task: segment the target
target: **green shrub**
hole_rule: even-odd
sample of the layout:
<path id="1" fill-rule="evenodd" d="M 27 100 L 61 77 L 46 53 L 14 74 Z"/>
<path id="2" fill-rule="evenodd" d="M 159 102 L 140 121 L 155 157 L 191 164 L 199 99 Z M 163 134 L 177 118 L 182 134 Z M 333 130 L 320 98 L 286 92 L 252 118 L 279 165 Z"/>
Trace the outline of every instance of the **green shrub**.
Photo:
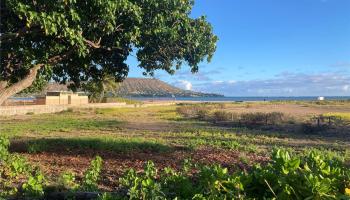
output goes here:
<path id="1" fill-rule="evenodd" d="M 34 171 L 35 174 L 31 176 L 29 176 L 28 181 L 23 184 L 22 187 L 24 194 L 27 198 L 36 198 L 40 197 L 44 195 L 44 191 L 45 179 L 43 175 L 40 171 Z"/>
<path id="2" fill-rule="evenodd" d="M 305 154 L 296 155 L 289 151 L 282 149 L 275 149 L 272 154 L 270 163 L 265 166 L 255 165 L 250 172 L 241 172 L 231 173 L 226 169 L 218 165 L 206 166 L 195 166 L 195 168 L 184 170 L 177 172 L 170 168 L 165 168 L 162 173 L 158 173 L 152 162 L 148 162 L 143 173 L 137 173 L 132 169 L 128 171 L 120 181 L 122 187 L 128 191 L 128 197 L 131 199 L 350 199 L 350 170 L 343 162 L 336 157 L 322 154 L 322 152 L 312 150 Z M 191 175 L 187 173 L 189 171 L 197 171 Z"/>
<path id="3" fill-rule="evenodd" d="M 128 191 L 128 195 L 130 199 L 163 199 L 165 198 L 165 194 L 161 191 L 161 187 L 160 183 L 157 183 L 156 178 L 157 174 L 157 170 L 154 165 L 154 163 L 149 161 L 145 166 L 144 171 L 143 173 L 139 174 L 133 169 L 128 170 L 124 176 L 119 181 L 122 187 L 126 188 Z"/>
<path id="4" fill-rule="evenodd" d="M 96 156 L 95 159 L 92 160 L 90 166 L 86 172 L 85 171 L 82 187 L 82 189 L 86 191 L 93 191 L 97 190 L 97 181 L 98 181 L 102 166 L 102 158 L 98 156 Z"/>
<path id="5" fill-rule="evenodd" d="M 1 137 L 0 138 L 0 163 L 2 160 L 6 160 L 5 159 L 8 155 L 8 150 L 10 143 L 8 138 L 3 136 Z"/>
<path id="6" fill-rule="evenodd" d="M 247 171 L 228 172 L 229 170 L 218 165 L 199 165 L 186 161 L 181 169 L 177 170 L 167 167 L 158 171 L 153 162 L 149 161 L 141 172 L 137 172 L 133 169 L 129 169 L 119 180 L 119 192 L 116 196 L 105 193 L 99 196 L 99 199 L 204 199 L 350 199 L 350 169 L 342 155 L 323 150 L 309 150 L 297 154 L 289 150 L 281 149 L 274 149 L 270 158 L 270 162 L 264 165 L 257 164 Z M 43 175 L 37 168 L 31 167 L 22 156 L 8 153 L 0 163 L 0 198 L 19 197 L 36 199 L 45 195 L 47 184 Z M 78 190 L 87 191 L 98 191 L 98 182 L 102 166 L 102 159 L 97 156 L 86 171 L 82 181 L 78 183 L 75 179 L 75 174 L 66 171 L 58 180 L 58 185 L 66 190 L 74 192 Z M 9 141 L 0 136 L 1 148 L 8 152 Z M 244 162 L 245 158 L 240 158 Z"/>
<path id="7" fill-rule="evenodd" d="M 62 173 L 58 180 L 58 186 L 61 188 L 69 190 L 76 190 L 79 186 L 80 185 L 76 183 L 75 174 L 73 172 L 67 171 L 63 173 Z"/>

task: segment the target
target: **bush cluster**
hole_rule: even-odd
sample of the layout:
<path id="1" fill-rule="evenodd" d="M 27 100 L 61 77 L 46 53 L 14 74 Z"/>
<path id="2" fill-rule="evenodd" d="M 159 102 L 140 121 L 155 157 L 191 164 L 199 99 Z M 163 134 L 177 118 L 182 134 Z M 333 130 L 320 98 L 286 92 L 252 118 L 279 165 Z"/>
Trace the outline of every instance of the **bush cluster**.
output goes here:
<path id="1" fill-rule="evenodd" d="M 187 118 L 191 118 L 205 120 L 209 114 L 210 108 L 206 106 L 198 105 L 183 105 L 185 106 L 181 106 L 177 107 L 177 112 L 183 116 Z"/>
<path id="2" fill-rule="evenodd" d="M 286 121 L 286 117 L 283 113 L 279 112 L 270 112 L 266 113 L 262 112 L 248 113 L 240 113 L 230 112 L 223 110 L 214 110 L 211 106 L 197 105 L 184 105 L 186 106 L 181 106 L 177 108 L 177 112 L 186 118 L 192 118 L 211 121 L 216 122 L 232 122 L 243 125 L 269 125 L 278 124 L 282 123 Z"/>

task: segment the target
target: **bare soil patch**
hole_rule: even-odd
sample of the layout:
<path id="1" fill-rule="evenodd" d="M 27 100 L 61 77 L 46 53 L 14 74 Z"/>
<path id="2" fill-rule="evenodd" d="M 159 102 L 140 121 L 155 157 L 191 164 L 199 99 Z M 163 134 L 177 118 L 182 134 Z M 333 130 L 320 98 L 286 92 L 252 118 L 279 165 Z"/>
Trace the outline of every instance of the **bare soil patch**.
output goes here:
<path id="1" fill-rule="evenodd" d="M 78 179 L 82 177 L 84 172 L 88 167 L 91 160 L 97 155 L 101 156 L 104 160 L 102 174 L 101 172 L 100 188 L 109 191 L 116 190 L 118 186 L 118 180 L 128 168 L 133 168 L 139 171 L 143 170 L 144 164 L 151 159 L 159 169 L 166 167 L 171 167 L 177 169 L 181 169 L 184 159 L 191 159 L 193 163 L 210 164 L 219 164 L 232 170 L 245 170 L 249 168 L 248 163 L 240 161 L 240 153 L 236 151 L 208 148 L 204 148 L 193 151 L 188 151 L 180 149 L 167 153 L 140 152 L 120 153 L 102 151 L 74 150 L 67 152 L 45 152 L 33 154 L 22 153 L 30 162 L 36 165 L 39 165 L 43 172 L 53 179 L 57 178 L 61 174 L 66 171 L 72 171 L 77 175 Z M 264 156 L 260 156 L 253 154 L 246 154 L 245 157 L 249 163 L 264 163 L 268 161 L 268 157 Z"/>

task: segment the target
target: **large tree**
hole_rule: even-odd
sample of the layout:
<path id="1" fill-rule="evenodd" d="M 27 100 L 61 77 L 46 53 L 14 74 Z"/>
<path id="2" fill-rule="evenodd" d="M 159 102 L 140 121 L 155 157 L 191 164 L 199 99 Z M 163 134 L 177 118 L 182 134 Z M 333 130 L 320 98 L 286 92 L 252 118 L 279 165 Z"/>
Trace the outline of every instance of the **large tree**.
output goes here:
<path id="1" fill-rule="evenodd" d="M 125 63 L 128 56 L 135 56 L 139 62 L 139 67 L 144 68 L 144 73 L 152 75 L 155 70 L 164 70 L 172 74 L 184 64 L 189 65 L 193 73 L 198 70 L 198 64 L 206 59 L 209 62 L 216 48 L 217 37 L 213 33 L 211 25 L 207 22 L 205 17 L 191 18 L 190 14 L 193 4 L 193 0 L 1 0 L 1 56 L 0 79 L 0 104 L 9 97 L 29 87 L 42 87 L 44 83 L 52 79 L 61 83 L 70 82 L 72 90 L 81 87 L 87 80 L 101 81 L 107 76 L 114 76 L 116 81 L 122 81 L 127 75 L 130 67 Z"/>

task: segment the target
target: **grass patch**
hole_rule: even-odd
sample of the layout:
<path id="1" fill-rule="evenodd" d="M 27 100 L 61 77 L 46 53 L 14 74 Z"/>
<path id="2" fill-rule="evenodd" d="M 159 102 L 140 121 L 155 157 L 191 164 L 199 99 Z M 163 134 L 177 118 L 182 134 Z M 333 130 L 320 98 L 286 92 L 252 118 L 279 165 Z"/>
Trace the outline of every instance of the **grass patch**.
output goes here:
<path id="1" fill-rule="evenodd" d="M 39 118 L 35 118 L 28 120 L 19 123 L 15 121 L 10 121 L 6 123 L 2 123 L 0 127 L 0 131 L 3 135 L 7 135 L 11 137 L 23 135 L 27 133 L 46 134 L 54 132 L 67 132 L 85 130 L 101 130 L 116 129 L 120 126 L 121 122 L 114 119 L 84 119 L 76 117 L 69 115 L 60 115 L 47 115 L 44 117 Z"/>
<path id="2" fill-rule="evenodd" d="M 26 151 L 30 153 L 45 152 L 47 151 L 52 152 L 60 152 L 65 153 L 61 151 L 63 150 L 67 151 L 80 149 L 81 150 L 95 150 L 99 151 L 122 152 L 139 151 L 162 152 L 166 152 L 171 150 L 171 147 L 169 146 L 154 140 L 147 140 L 143 138 L 122 138 L 102 137 L 94 138 L 90 137 L 86 138 L 48 138 L 36 139 L 25 141 L 23 145 L 26 146 Z"/>
<path id="3" fill-rule="evenodd" d="M 329 112 L 331 113 L 327 113 L 323 114 L 323 116 L 330 117 L 336 117 L 342 119 L 340 120 L 350 121 L 350 113 L 335 113 Z"/>

